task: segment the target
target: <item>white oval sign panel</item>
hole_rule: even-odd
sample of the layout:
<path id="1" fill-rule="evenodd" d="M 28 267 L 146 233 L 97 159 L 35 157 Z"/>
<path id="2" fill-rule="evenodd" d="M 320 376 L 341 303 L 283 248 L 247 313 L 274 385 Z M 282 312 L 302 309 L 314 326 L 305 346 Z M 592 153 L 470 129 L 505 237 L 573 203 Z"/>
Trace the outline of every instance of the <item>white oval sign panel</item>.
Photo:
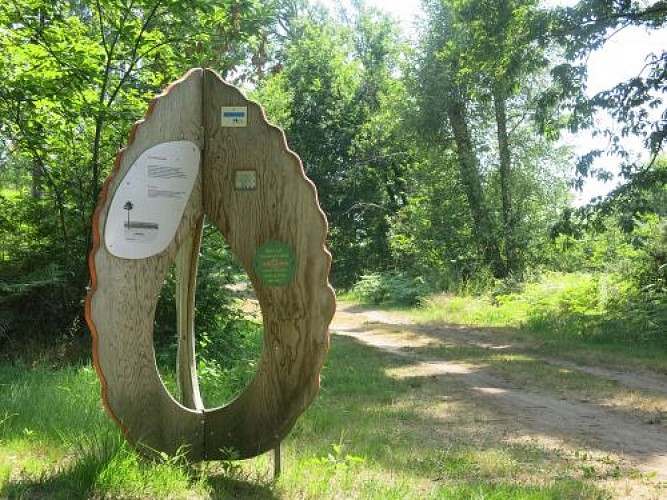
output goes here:
<path id="1" fill-rule="evenodd" d="M 128 171 L 114 194 L 108 214 L 104 233 L 107 249 L 113 255 L 121 258 L 132 259 L 148 258 L 165 250 L 174 237 L 192 190 L 199 170 L 200 160 L 200 151 L 197 145 L 190 141 L 171 141 L 154 146 L 141 154 Z"/>

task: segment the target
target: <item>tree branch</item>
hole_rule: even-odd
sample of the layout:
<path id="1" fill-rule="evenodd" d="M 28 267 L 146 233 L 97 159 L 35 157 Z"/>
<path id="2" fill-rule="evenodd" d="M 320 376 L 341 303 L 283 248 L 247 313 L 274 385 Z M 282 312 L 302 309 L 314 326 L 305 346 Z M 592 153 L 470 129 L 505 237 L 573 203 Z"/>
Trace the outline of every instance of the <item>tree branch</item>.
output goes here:
<path id="1" fill-rule="evenodd" d="M 129 60 L 130 60 L 130 64 L 120 80 L 106 103 L 107 108 L 111 106 L 120 91 L 125 84 L 137 63 L 140 59 L 137 55 L 144 35 L 147 30 L 150 23 L 155 15 L 163 0 L 157 0 L 142 24 L 140 31 L 135 40 Z"/>
<path id="2" fill-rule="evenodd" d="M 109 48 L 106 41 L 106 37 L 104 31 L 104 22 L 101 3 L 100 4 L 100 0 L 95 0 L 95 4 L 97 8 L 99 26 L 102 44 L 108 59 L 110 56 Z"/>

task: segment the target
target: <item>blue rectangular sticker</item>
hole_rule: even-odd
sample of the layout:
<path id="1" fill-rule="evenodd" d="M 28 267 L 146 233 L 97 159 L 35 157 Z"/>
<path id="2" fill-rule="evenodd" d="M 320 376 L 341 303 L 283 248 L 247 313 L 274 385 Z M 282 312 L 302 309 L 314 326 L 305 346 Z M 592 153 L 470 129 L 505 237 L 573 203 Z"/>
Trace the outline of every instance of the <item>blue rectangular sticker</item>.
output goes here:
<path id="1" fill-rule="evenodd" d="M 221 114 L 221 127 L 247 127 L 247 107 L 222 107 Z"/>

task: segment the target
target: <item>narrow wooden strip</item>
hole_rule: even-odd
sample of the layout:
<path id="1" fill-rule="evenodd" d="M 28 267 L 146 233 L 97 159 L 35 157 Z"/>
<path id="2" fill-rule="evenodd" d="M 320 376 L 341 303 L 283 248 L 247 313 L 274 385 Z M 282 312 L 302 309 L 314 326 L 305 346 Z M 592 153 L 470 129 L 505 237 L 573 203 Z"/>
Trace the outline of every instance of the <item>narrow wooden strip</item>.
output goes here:
<path id="1" fill-rule="evenodd" d="M 177 377 L 181 403 L 186 407 L 197 410 L 203 410 L 204 406 L 200 392 L 197 375 L 195 353 L 195 342 L 194 319 L 197 272 L 199 254 L 203 230 L 204 219 L 202 216 L 197 223 L 195 230 L 188 237 L 182 246 L 176 259 L 176 294 L 178 347 L 177 352 Z"/>

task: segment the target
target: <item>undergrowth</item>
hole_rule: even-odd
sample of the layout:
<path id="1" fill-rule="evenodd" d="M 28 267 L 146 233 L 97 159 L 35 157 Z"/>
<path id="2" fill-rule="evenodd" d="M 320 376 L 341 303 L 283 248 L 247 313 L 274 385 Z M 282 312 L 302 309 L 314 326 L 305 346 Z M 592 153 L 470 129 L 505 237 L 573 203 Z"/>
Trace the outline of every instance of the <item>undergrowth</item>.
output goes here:
<path id="1" fill-rule="evenodd" d="M 610 273 L 605 274 L 567 273 L 547 273 L 535 281 L 522 284 L 507 291 L 501 288 L 492 293 L 475 296 L 457 296 L 446 294 L 435 295 L 424 301 L 424 307 L 418 314 L 422 320 L 464 324 L 518 328 L 544 340 L 557 339 L 587 343 L 632 345 L 667 350 L 667 296 L 647 290 L 637 292 L 620 276 Z"/>
<path id="2" fill-rule="evenodd" d="M 378 305 L 382 304 L 402 306 L 412 306 L 418 304 L 420 300 L 428 294 L 429 290 L 425 280 L 420 277 L 412 277 L 400 272 L 377 272 L 363 275 L 352 288 L 347 296 L 350 298 L 364 303 Z"/>

